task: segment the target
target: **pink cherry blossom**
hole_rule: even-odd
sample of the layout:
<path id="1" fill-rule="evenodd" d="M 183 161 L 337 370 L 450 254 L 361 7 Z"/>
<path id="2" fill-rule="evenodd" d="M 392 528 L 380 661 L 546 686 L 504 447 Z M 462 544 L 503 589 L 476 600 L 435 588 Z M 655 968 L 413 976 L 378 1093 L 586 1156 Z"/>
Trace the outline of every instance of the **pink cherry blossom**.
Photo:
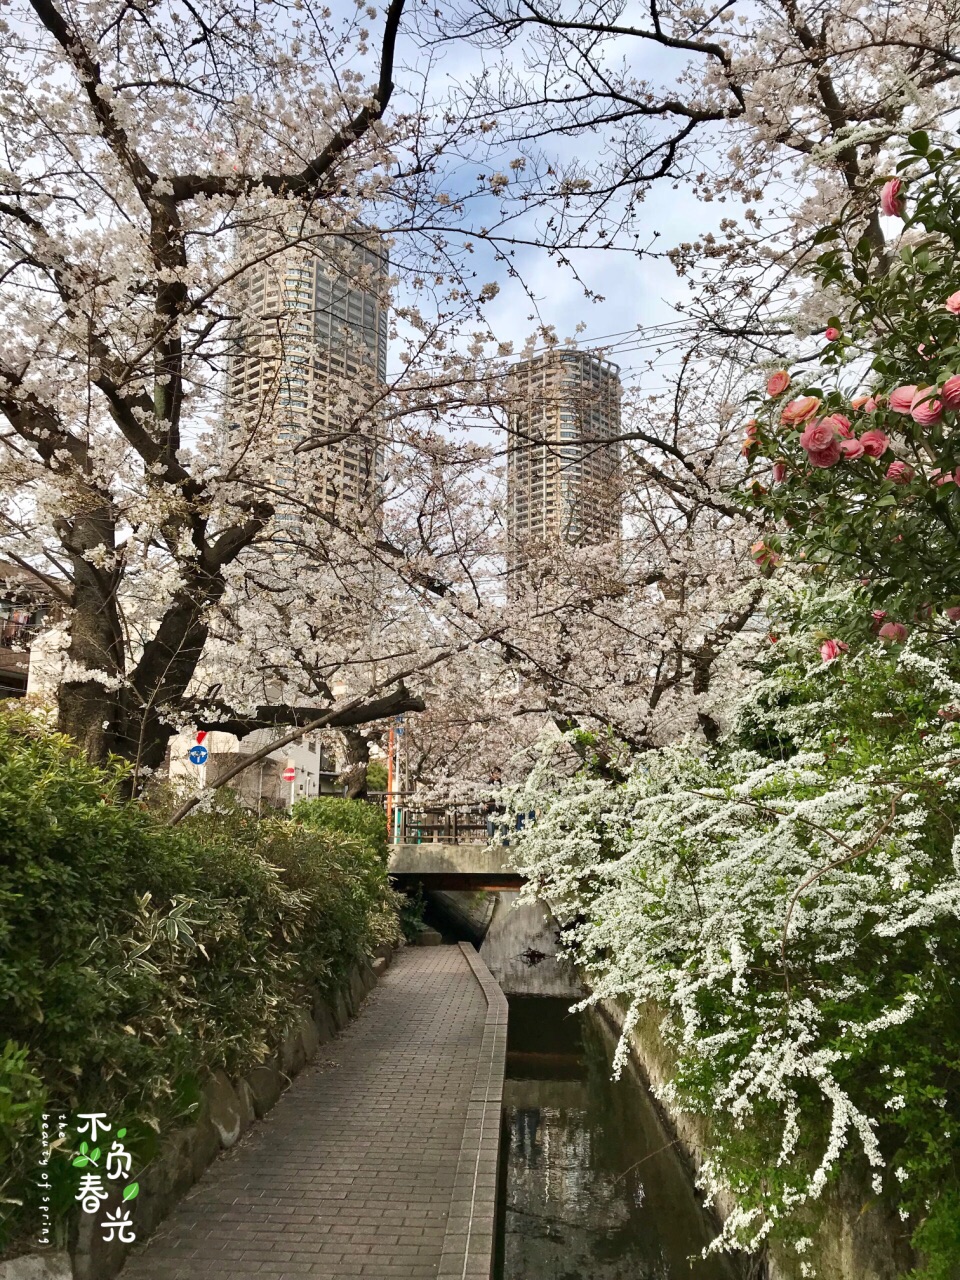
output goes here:
<path id="1" fill-rule="evenodd" d="M 822 660 L 825 664 L 833 661 L 844 652 L 848 652 L 848 645 L 841 641 L 834 639 L 828 639 L 821 644 L 820 649 L 820 653 Z"/>
<path id="2" fill-rule="evenodd" d="M 861 441 L 856 439 L 845 439 L 840 442 L 839 447 L 843 456 L 850 460 L 855 460 L 864 455 L 865 450 Z"/>
<path id="3" fill-rule="evenodd" d="M 778 396 L 784 392 L 790 384 L 791 379 L 788 373 L 784 370 L 780 370 L 773 373 L 768 379 L 766 386 L 767 392 L 769 396 L 774 397 Z"/>
<path id="4" fill-rule="evenodd" d="M 911 413 L 918 389 L 915 384 L 899 386 L 892 391 L 889 398 L 889 405 L 892 410 L 902 413 Z"/>
<path id="5" fill-rule="evenodd" d="M 886 477 L 895 483 L 902 484 L 908 484 L 914 477 L 914 470 L 907 463 L 898 460 L 891 463 L 887 469 L 886 473 Z"/>
<path id="6" fill-rule="evenodd" d="M 880 458 L 889 447 L 889 437 L 882 431 L 878 429 L 871 429 L 861 435 L 860 442 L 866 455 L 875 458 Z"/>
<path id="7" fill-rule="evenodd" d="M 940 395 L 940 399 L 945 409 L 954 410 L 960 408 L 960 375 L 953 375 L 945 381 L 941 389 Z"/>
<path id="8" fill-rule="evenodd" d="M 886 622 L 880 627 L 879 634 L 881 639 L 888 640 L 897 643 L 902 643 L 906 640 L 908 632 L 904 624 L 897 622 Z"/>
<path id="9" fill-rule="evenodd" d="M 960 289 L 948 297 L 945 302 L 945 309 L 956 315 L 960 315 Z"/>
<path id="10" fill-rule="evenodd" d="M 815 414 L 821 403 L 819 398 L 811 396 L 802 396 L 784 405 L 781 415 L 781 422 L 785 425 L 795 425 L 804 422 Z"/>
<path id="11" fill-rule="evenodd" d="M 887 216 L 902 217 L 904 208 L 904 200 L 901 193 L 903 184 L 900 178 L 893 178 L 886 182 L 881 190 L 880 205 L 882 213 Z"/>

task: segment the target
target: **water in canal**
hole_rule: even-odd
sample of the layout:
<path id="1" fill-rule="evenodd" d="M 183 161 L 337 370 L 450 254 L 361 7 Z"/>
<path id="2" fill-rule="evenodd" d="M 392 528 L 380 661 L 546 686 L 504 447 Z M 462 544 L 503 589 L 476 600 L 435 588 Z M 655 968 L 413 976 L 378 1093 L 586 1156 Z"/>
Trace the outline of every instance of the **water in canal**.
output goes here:
<path id="1" fill-rule="evenodd" d="M 499 1215 L 500 1238 L 494 1280 L 737 1280 L 739 1274 L 724 1257 L 700 1258 L 701 1249 L 717 1233 L 697 1199 L 690 1176 L 662 1124 L 643 1081 L 629 1063 L 618 1082 L 611 1079 L 615 1034 L 593 1010 L 570 1015 L 569 1008 L 583 992 L 577 976 L 556 961 L 556 924 L 542 903 L 516 907 L 514 894 L 500 894 L 493 904 L 482 894 L 433 894 L 427 917 L 448 942 L 471 939 L 507 994 L 510 1006 Z"/>
<path id="2" fill-rule="evenodd" d="M 660 1122 L 646 1090 L 634 1072 L 625 1070 L 620 1081 L 611 1081 L 611 1060 L 616 1038 L 595 1013 L 568 1014 L 570 1001 L 537 997 L 511 997 L 508 1036 L 507 1080 L 504 1097 L 504 1168 L 501 1175 L 501 1242 L 495 1280 L 733 1280 L 735 1273 L 724 1259 L 701 1260 L 698 1253 L 715 1232 L 697 1201 L 687 1173 Z"/>

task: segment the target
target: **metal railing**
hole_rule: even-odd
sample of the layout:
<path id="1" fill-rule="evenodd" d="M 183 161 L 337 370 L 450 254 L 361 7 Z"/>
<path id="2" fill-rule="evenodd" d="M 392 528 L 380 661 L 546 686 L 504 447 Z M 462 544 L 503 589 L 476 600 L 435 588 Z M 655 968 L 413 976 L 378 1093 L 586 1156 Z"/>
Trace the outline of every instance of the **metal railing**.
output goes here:
<path id="1" fill-rule="evenodd" d="M 22 623 L 0 619 L 0 647 L 13 649 L 23 647 L 29 647 L 31 641 L 35 636 L 39 629 L 37 625 L 28 623 Z"/>
<path id="2" fill-rule="evenodd" d="M 489 810 L 489 802 L 454 802 L 429 804 L 415 803 L 409 793 L 371 794 L 369 799 L 382 805 L 388 813 L 388 837 L 392 843 L 443 843 L 448 844 L 487 843 L 490 837 L 488 823 L 496 820 L 496 814 Z"/>

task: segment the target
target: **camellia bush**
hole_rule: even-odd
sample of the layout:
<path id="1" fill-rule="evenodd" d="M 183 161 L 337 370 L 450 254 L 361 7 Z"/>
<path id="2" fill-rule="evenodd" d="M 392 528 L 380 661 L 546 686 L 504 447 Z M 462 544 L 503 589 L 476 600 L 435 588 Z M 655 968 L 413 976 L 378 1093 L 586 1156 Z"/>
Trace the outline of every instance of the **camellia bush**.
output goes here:
<path id="1" fill-rule="evenodd" d="M 899 239 L 881 248 L 868 237 L 848 245 L 842 224 L 824 229 L 819 237 L 825 248 L 814 269 L 821 287 L 837 298 L 839 314 L 832 319 L 813 372 L 778 370 L 770 375 L 755 419 L 748 425 L 744 451 L 751 461 L 751 498 L 771 516 L 778 530 L 754 546 L 755 559 L 770 570 L 786 555 L 803 559 L 839 579 L 860 577 L 882 638 L 899 643 L 916 623 L 960 618 L 960 154 L 932 148 L 925 133 L 913 133 L 898 168 L 900 176 L 889 179 L 878 196 L 883 214 L 902 223 Z"/>
<path id="2" fill-rule="evenodd" d="M 643 754 L 621 784 L 585 772 L 559 783 L 548 761 L 515 798 L 516 812 L 539 812 L 514 838 L 514 857 L 529 880 L 527 894 L 549 900 L 560 922 L 566 954 L 587 976 L 593 1002 L 614 998 L 627 1008 L 626 1028 L 654 1019 L 675 1056 L 676 1071 L 665 1095 L 672 1106 L 707 1117 L 711 1144 L 702 1176 L 709 1193 L 732 1192 L 737 1205 L 714 1246 L 758 1249 L 771 1234 L 796 1251 L 799 1274 L 814 1275 L 811 1256 L 825 1194 L 845 1170 L 864 1191 L 858 1205 L 875 1197 L 924 1260 L 918 1275 L 945 1280 L 960 1273 L 960 730 L 960 665 L 954 651 L 917 632 L 895 647 L 851 642 L 841 661 L 821 661 L 821 619 L 812 627 L 781 625 L 728 737 L 713 751 L 676 746 Z"/>
<path id="3" fill-rule="evenodd" d="M 125 770 L 90 766 L 67 737 L 47 732 L 22 712 L 0 715 L 0 1120 L 0 1252 L 28 1235 L 35 1224 L 41 1112 L 107 1111 L 128 1127 L 127 1145 L 141 1164 L 153 1154 L 160 1136 L 192 1115 L 206 1074 L 219 1066 L 233 1076 L 268 1057 L 314 985 L 334 987 L 361 952 L 399 936 L 395 902 L 378 842 L 329 822 L 318 828 L 285 819 L 258 820 L 224 801 L 217 812 L 199 812 L 175 829 L 165 824 L 164 815 L 123 798 Z M 61 1233 L 74 1206 L 69 1194 L 54 1204 Z"/>

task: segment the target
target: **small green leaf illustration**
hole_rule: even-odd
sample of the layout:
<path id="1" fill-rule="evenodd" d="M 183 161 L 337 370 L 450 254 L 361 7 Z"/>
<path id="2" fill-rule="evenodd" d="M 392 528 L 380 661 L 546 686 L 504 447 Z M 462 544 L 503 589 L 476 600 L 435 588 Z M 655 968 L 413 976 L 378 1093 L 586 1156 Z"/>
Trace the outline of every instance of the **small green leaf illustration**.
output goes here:
<path id="1" fill-rule="evenodd" d="M 99 1147 L 97 1147 L 90 1153 L 89 1158 L 92 1163 L 96 1163 L 100 1156 L 101 1152 Z"/>
<path id="2" fill-rule="evenodd" d="M 124 1187 L 122 1199 L 126 1201 L 136 1198 L 139 1192 L 139 1186 L 138 1182 L 133 1182 Z"/>
<path id="3" fill-rule="evenodd" d="M 127 1128 L 122 1128 L 117 1131 L 117 1136 L 116 1134 L 117 1139 L 121 1139 L 125 1136 L 127 1132 Z"/>
<path id="4" fill-rule="evenodd" d="M 85 1141 L 80 1143 L 80 1152 L 83 1154 L 87 1154 L 89 1147 Z"/>
<path id="5" fill-rule="evenodd" d="M 78 1155 L 73 1159 L 72 1164 L 75 1167 L 85 1167 L 89 1162 L 88 1158 L 83 1155 Z"/>

